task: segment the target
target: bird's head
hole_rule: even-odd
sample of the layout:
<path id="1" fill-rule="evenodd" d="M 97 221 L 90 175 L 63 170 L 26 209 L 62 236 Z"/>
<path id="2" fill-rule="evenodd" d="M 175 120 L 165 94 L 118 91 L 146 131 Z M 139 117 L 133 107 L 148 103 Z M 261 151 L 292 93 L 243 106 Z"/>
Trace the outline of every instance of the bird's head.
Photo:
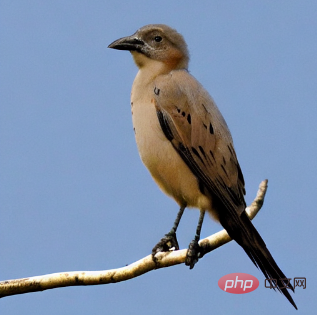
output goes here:
<path id="1" fill-rule="evenodd" d="M 163 63 L 171 69 L 187 69 L 189 60 L 189 54 L 187 49 L 187 45 L 182 35 L 180 34 L 174 29 L 166 25 L 160 24 L 151 24 L 143 27 L 136 31 L 133 35 L 121 38 L 115 41 L 107 47 L 120 50 L 127 50 L 131 52 L 138 67 L 141 68 L 145 65 L 148 59 L 158 61 Z"/>

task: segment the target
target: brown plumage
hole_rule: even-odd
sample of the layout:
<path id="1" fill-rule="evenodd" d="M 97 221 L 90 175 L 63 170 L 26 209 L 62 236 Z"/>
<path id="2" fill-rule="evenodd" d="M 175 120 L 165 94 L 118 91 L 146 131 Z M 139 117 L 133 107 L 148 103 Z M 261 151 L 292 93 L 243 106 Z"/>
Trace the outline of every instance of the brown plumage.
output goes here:
<path id="1" fill-rule="evenodd" d="M 138 30 L 135 34 L 118 40 L 109 45 L 110 48 L 130 51 L 139 70 L 132 86 L 131 101 L 136 142 L 142 160 L 161 189 L 178 203 L 181 209 L 171 231 L 153 248 L 153 254 L 174 245 L 177 249 L 176 230 L 180 219 L 186 206 L 200 209 L 201 213 L 195 237 L 189 247 L 186 263 L 192 268 L 203 255 L 203 251 L 198 244 L 204 212 L 208 211 L 226 229 L 228 233 L 245 251 L 255 265 L 262 271 L 266 278 L 276 279 L 278 287 L 283 287 L 285 276 L 279 268 L 268 250 L 263 240 L 245 213 L 246 204 L 244 198 L 245 190 L 243 177 L 233 145 L 232 137 L 225 121 L 209 94 L 195 78 L 188 73 L 189 56 L 186 43 L 181 35 L 167 25 L 147 25 Z M 296 309 L 297 308 L 286 288 L 280 290 Z"/>

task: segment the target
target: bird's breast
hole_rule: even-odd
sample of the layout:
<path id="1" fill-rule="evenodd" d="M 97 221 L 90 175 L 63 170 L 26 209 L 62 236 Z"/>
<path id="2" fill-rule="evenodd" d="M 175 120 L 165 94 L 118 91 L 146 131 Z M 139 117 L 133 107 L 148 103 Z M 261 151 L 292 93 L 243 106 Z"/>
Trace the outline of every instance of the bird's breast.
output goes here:
<path id="1" fill-rule="evenodd" d="M 132 118 L 136 141 L 140 156 L 144 164 L 148 169 L 156 182 L 163 191 L 168 195 L 174 198 L 178 204 L 182 206 L 195 207 L 206 210 L 211 208 L 211 200 L 201 193 L 199 187 L 197 178 L 196 178 L 165 136 L 160 126 L 156 111 L 154 100 L 154 87 L 141 88 L 134 82 L 131 95 L 131 104 Z"/>

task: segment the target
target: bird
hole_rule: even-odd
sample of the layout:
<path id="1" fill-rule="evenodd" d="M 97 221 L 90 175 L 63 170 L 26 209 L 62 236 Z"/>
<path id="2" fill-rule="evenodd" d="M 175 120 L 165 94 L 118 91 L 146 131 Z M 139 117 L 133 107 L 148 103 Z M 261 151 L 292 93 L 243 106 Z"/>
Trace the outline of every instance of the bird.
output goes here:
<path id="1" fill-rule="evenodd" d="M 204 250 L 199 244 L 201 229 L 206 212 L 222 225 L 232 239 L 240 245 L 256 267 L 260 269 L 266 278 L 271 279 L 279 290 L 297 310 L 296 304 L 287 289 L 294 291 L 293 286 L 286 282 L 287 278 L 276 263 L 262 238 L 246 214 L 245 189 L 245 182 L 234 147 L 232 137 L 226 122 L 212 98 L 204 88 L 188 71 L 189 52 L 183 36 L 173 28 L 163 24 L 149 24 L 140 28 L 132 35 L 118 39 L 110 44 L 108 48 L 130 51 L 138 70 L 132 86 L 131 97 L 131 106 L 133 127 L 138 150 L 142 161 L 161 190 L 176 201 L 180 208 L 172 228 L 152 250 L 153 260 L 157 252 L 179 249 L 176 232 L 185 208 L 196 208 L 201 210 L 195 235 L 188 248 L 185 263 L 191 270 L 204 254 Z"/>

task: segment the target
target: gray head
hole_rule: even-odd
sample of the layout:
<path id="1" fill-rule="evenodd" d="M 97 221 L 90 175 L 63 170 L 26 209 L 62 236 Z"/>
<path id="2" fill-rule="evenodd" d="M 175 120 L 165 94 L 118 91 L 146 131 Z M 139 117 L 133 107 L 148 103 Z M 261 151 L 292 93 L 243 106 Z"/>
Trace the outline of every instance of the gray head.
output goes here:
<path id="1" fill-rule="evenodd" d="M 182 35 L 172 28 L 163 24 L 151 24 L 143 27 L 136 31 L 133 35 L 121 38 L 115 41 L 107 47 L 120 50 L 127 50 L 132 53 L 138 65 L 138 54 L 143 55 L 150 59 L 160 61 L 170 66 L 170 68 L 175 69 L 188 68 L 189 55 L 186 43 Z"/>

